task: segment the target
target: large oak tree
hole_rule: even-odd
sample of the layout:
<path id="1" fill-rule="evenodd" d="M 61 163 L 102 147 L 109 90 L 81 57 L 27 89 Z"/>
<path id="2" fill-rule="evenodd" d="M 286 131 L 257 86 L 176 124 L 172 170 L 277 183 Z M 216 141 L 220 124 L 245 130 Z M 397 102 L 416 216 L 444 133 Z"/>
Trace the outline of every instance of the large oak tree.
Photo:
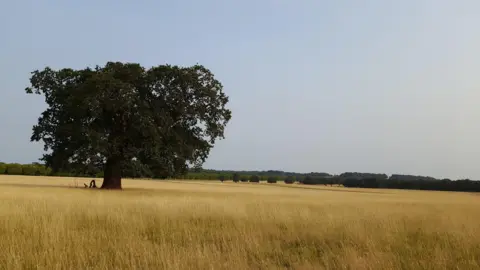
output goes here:
<path id="1" fill-rule="evenodd" d="M 33 71 L 30 80 L 31 86 L 26 88 L 26 92 L 44 95 L 48 106 L 38 119 L 38 124 L 34 126 L 31 141 L 43 141 L 46 153 L 41 159 L 56 172 L 68 167 L 100 167 L 104 169 L 103 189 L 121 189 L 122 168 L 132 161 L 138 162 L 158 175 L 174 177 L 185 173 L 189 165 L 199 166 L 204 162 L 217 139 L 224 138 L 224 129 L 231 117 L 231 111 L 225 107 L 229 100 L 223 91 L 222 85 L 207 68 L 200 65 L 185 67 L 162 65 L 147 69 L 138 64 L 132 63 L 109 62 L 104 66 L 76 70 L 68 68 L 56 70 L 47 67 L 42 70 Z"/>

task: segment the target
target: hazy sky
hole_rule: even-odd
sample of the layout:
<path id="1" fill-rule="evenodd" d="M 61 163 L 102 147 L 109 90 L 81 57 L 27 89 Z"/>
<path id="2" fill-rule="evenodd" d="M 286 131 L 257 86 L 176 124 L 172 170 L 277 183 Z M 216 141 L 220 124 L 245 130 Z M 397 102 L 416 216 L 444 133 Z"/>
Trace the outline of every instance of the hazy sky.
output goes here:
<path id="1" fill-rule="evenodd" d="M 298 0 L 245 0 L 241 1 L 213 0 L 142 1 L 108 0 L 57 1 L 49 0 L 0 1 L 0 161 L 30 163 L 42 155 L 42 145 L 29 142 L 32 127 L 45 107 L 42 97 L 26 95 L 24 91 L 31 71 L 47 66 L 81 68 L 111 61 L 138 62 L 148 67 L 166 63 L 183 65 L 202 64 L 213 71 L 230 97 L 233 116 L 226 133 L 226 139 L 217 143 L 204 167 L 219 169 L 277 169 L 302 172 L 323 171 L 334 173 L 349 171 L 416 174 L 443 177 L 480 179 L 480 0 L 404 0 L 400 1 L 370 0 Z"/>

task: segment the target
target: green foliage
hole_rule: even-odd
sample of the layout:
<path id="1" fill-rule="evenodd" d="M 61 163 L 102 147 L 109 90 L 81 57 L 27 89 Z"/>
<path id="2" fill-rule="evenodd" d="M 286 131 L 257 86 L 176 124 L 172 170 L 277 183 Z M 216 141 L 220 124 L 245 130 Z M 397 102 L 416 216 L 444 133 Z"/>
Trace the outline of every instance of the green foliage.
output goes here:
<path id="1" fill-rule="evenodd" d="M 303 183 L 303 182 L 305 178 L 305 176 L 298 176 L 297 175 L 296 180 L 298 183 Z"/>
<path id="2" fill-rule="evenodd" d="M 322 176 L 311 176 L 309 175 L 304 178 L 302 183 L 308 185 L 323 185 L 332 184 L 333 179 L 332 177 Z"/>
<path id="3" fill-rule="evenodd" d="M 125 164 L 122 171 L 122 175 L 127 176 L 131 178 L 152 178 L 155 176 L 154 175 L 150 168 L 138 160 L 131 160 L 131 162 L 125 163 Z M 103 171 L 97 170 L 99 171 L 95 171 L 95 175 L 97 175 Z"/>
<path id="4" fill-rule="evenodd" d="M 255 183 L 259 183 L 260 181 L 260 179 L 258 175 L 251 175 L 249 181 L 250 182 Z"/>
<path id="5" fill-rule="evenodd" d="M 23 169 L 21 164 L 14 163 L 12 164 L 8 164 L 6 167 L 5 174 L 14 175 L 22 175 L 23 173 Z"/>
<path id="6" fill-rule="evenodd" d="M 269 176 L 271 177 L 268 177 L 267 182 L 268 183 L 277 183 L 277 177 L 273 176 Z"/>
<path id="7" fill-rule="evenodd" d="M 22 174 L 25 175 L 29 175 L 33 176 L 35 175 L 39 175 L 39 173 L 37 173 L 37 168 L 33 165 L 25 165 L 21 166 L 22 168 Z"/>
<path id="8" fill-rule="evenodd" d="M 295 182 L 295 178 L 292 176 L 287 176 L 284 181 L 286 184 L 293 184 Z"/>
<path id="9" fill-rule="evenodd" d="M 480 181 L 474 181 L 467 179 L 457 180 L 453 181 L 449 179 L 436 179 L 431 177 L 407 175 L 400 175 L 394 174 L 389 177 L 384 174 L 356 173 L 344 173 L 340 175 L 331 176 L 320 173 L 298 174 L 292 174 L 282 177 L 282 173 L 275 172 L 279 176 L 271 175 L 267 177 L 267 183 L 273 183 L 279 179 L 288 184 L 293 184 L 296 178 L 300 178 L 300 183 L 307 185 L 330 185 L 337 184 L 352 188 L 381 188 L 404 189 L 432 190 L 449 191 L 457 191 L 480 192 Z M 70 171 L 62 171 L 53 173 L 51 169 L 42 164 L 37 163 L 27 164 L 12 164 L 0 163 L 0 174 L 4 173 L 14 175 L 39 175 L 92 177 L 103 178 L 104 174 L 101 170 L 92 175 L 92 171 L 79 171 L 74 166 L 70 166 Z M 236 181 L 248 182 L 250 178 L 255 182 L 261 181 L 261 177 L 257 173 L 249 175 L 244 174 L 240 176 L 240 172 L 205 170 L 193 172 L 181 177 L 185 179 L 214 180 L 225 179 L 232 179 Z M 136 171 L 128 170 L 125 171 L 125 177 L 136 178 L 144 178 L 150 176 L 150 172 L 144 171 L 138 163 L 133 163 L 128 168 L 140 169 Z M 159 178 L 158 175 L 153 175 L 153 178 Z"/>
<path id="10" fill-rule="evenodd" d="M 68 68 L 56 70 L 47 67 L 43 70 L 33 71 L 30 80 L 31 86 L 26 88 L 26 92 L 44 95 L 48 106 L 33 128 L 32 141 L 43 141 L 45 150 L 52 150 L 41 158 L 55 173 L 66 171 L 81 174 L 95 175 L 102 168 L 105 177 L 103 185 L 108 188 L 121 188 L 120 179 L 134 160 L 141 169 L 135 170 L 161 178 L 176 177 L 187 173 L 187 164 L 194 164 L 198 168 L 204 162 L 217 139 L 224 138 L 224 130 L 231 117 L 231 111 L 225 107 L 229 99 L 223 92 L 223 86 L 208 69 L 200 65 L 185 67 L 162 65 L 147 69 L 135 63 L 108 62 L 105 66 L 76 70 Z"/>

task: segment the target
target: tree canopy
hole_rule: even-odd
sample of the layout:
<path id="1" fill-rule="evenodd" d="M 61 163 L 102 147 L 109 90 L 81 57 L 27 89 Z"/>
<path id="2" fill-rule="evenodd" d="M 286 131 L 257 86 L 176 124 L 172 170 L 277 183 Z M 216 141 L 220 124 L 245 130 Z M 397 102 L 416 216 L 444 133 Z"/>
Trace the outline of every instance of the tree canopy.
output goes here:
<path id="1" fill-rule="evenodd" d="M 48 107 L 41 115 L 33 129 L 31 141 L 43 141 L 45 153 L 41 160 L 54 171 L 61 170 L 68 166 L 80 169 L 91 167 L 101 167 L 104 171 L 104 180 L 101 188 L 116 189 L 121 188 L 122 168 L 133 160 L 158 175 L 173 177 L 186 172 L 189 165 L 199 166 L 204 162 L 217 139 L 224 139 L 224 130 L 231 117 L 231 111 L 227 108 L 228 98 L 223 91 L 223 86 L 208 69 L 201 65 L 186 67 L 162 65 L 147 69 L 136 63 L 109 62 L 104 66 L 74 70 L 70 68 L 55 70 L 48 67 L 42 70 L 34 70 L 30 79 L 31 86 L 26 88 L 26 92 L 44 95 Z"/>

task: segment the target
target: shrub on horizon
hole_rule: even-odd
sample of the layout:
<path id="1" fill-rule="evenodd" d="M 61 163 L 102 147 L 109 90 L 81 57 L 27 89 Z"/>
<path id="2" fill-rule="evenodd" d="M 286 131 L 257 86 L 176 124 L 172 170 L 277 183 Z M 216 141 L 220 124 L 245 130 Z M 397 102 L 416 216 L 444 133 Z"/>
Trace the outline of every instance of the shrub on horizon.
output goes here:
<path id="1" fill-rule="evenodd" d="M 293 184 L 295 182 L 295 178 L 292 176 L 287 176 L 284 181 L 284 183 L 289 184 Z"/>
<path id="2" fill-rule="evenodd" d="M 260 180 L 259 176 L 255 175 L 251 175 L 253 176 L 250 176 L 250 178 L 249 182 L 254 183 L 259 183 L 260 181 Z"/>
<path id="3" fill-rule="evenodd" d="M 267 182 L 268 183 L 277 183 L 277 178 L 273 176 L 269 176 L 271 177 L 268 177 Z"/>

